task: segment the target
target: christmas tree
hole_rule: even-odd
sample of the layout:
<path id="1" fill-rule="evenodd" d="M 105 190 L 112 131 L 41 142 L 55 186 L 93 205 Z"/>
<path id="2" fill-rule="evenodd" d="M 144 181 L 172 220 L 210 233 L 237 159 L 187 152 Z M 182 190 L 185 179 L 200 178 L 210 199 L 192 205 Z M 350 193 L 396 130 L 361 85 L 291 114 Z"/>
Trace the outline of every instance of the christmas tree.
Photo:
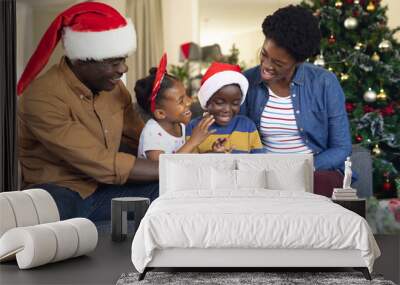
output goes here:
<path id="1" fill-rule="evenodd" d="M 387 25 L 387 7 L 381 5 L 380 0 L 304 0 L 301 5 L 314 11 L 314 15 L 318 17 L 322 36 L 320 54 L 308 60 L 315 64 L 323 67 L 335 73 L 340 81 L 346 97 L 346 107 L 350 121 L 353 144 L 359 144 L 370 150 L 373 157 L 374 194 L 378 197 L 387 197 L 394 196 L 400 192 L 400 177 L 400 44 L 395 40 L 394 35 L 400 28 L 390 29 Z"/>

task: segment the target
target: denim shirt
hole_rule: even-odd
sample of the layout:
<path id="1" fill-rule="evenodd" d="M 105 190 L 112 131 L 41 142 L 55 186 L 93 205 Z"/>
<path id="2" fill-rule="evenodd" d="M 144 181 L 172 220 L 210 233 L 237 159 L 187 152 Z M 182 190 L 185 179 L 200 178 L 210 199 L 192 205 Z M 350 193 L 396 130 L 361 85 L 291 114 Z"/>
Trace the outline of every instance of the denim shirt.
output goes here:
<path id="1" fill-rule="evenodd" d="M 290 94 L 292 101 L 296 120 L 300 135 L 303 139 L 304 143 L 313 151 L 314 157 L 314 166 L 316 170 L 326 170 L 343 169 L 346 157 L 350 156 L 352 147 L 348 119 L 345 107 L 345 97 L 342 89 L 335 75 L 324 69 L 308 63 L 302 63 L 297 68 L 294 76 L 290 85 Z M 261 116 L 269 97 L 269 93 L 266 84 L 262 81 L 260 71 L 260 65 L 248 70 L 244 74 L 249 81 L 249 88 L 245 102 L 241 105 L 241 114 L 245 115 L 255 122 L 258 130 L 260 131 L 260 122 Z"/>

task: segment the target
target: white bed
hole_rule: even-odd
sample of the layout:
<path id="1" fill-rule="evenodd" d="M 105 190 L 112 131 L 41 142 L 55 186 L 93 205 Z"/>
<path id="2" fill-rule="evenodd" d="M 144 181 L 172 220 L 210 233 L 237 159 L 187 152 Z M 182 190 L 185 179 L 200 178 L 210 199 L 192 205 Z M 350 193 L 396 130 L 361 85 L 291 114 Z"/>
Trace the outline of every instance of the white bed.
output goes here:
<path id="1" fill-rule="evenodd" d="M 370 278 L 374 260 L 381 255 L 367 222 L 360 216 L 332 202 L 328 198 L 313 194 L 313 163 L 311 155 L 297 155 L 245 154 L 233 155 L 211 154 L 198 155 L 187 154 L 161 155 L 160 162 L 160 197 L 153 202 L 142 221 L 134 238 L 132 246 L 132 262 L 143 278 L 147 270 L 156 267 L 342 267 L 361 268 L 366 278 Z"/>

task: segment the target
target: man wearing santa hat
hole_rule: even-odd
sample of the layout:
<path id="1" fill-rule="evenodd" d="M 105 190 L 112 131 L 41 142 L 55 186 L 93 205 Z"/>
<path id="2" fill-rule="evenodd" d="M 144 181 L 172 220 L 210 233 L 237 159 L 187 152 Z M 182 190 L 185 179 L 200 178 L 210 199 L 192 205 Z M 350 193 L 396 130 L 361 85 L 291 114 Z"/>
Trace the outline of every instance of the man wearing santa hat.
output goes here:
<path id="1" fill-rule="evenodd" d="M 115 197 L 126 196 L 140 196 L 155 199 L 158 193 L 158 162 L 139 159 L 130 153 L 118 151 L 121 144 L 127 145 L 136 151 L 143 122 L 132 106 L 131 96 L 119 78 L 128 70 L 124 60 L 136 47 L 136 37 L 133 25 L 113 8 L 105 4 L 93 2 L 84 2 L 71 7 L 56 17 L 42 38 L 18 82 L 17 91 L 20 96 L 18 113 L 19 141 L 19 156 L 24 188 L 38 187 L 47 190 L 55 199 L 62 219 L 80 216 L 95 220 L 110 219 L 110 200 Z M 58 65 L 52 67 L 40 77 L 36 77 L 46 64 L 53 50 L 61 38 L 65 52 Z"/>

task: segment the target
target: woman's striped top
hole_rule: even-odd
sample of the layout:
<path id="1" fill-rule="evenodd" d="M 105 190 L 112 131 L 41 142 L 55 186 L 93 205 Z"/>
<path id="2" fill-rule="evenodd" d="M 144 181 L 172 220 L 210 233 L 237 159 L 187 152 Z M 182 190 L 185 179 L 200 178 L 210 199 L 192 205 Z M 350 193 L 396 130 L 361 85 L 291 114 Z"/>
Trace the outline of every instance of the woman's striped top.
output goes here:
<path id="1" fill-rule="evenodd" d="M 260 133 L 262 144 L 267 152 L 276 153 L 312 153 L 311 149 L 306 145 L 300 135 L 296 121 L 291 97 L 280 97 L 273 93 L 271 89 L 269 89 L 269 98 L 265 106 L 261 116 L 260 127 Z"/>

